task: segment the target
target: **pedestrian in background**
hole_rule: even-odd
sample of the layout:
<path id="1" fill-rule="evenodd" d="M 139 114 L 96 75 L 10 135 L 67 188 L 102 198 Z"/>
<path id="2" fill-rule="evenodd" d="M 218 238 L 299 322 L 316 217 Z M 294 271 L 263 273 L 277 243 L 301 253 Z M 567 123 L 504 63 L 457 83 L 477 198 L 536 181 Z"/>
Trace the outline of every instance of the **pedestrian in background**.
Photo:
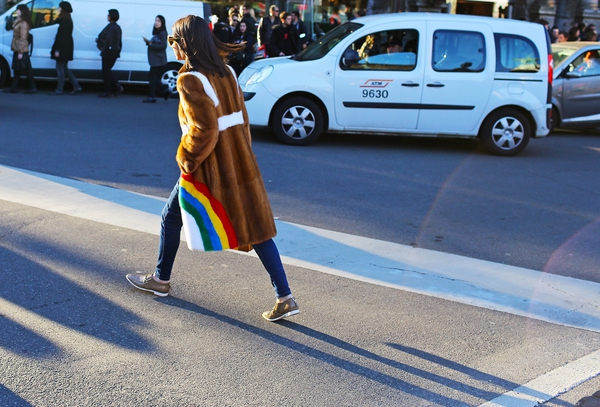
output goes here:
<path id="1" fill-rule="evenodd" d="M 273 27 L 270 40 L 268 52 L 269 57 L 273 57 L 294 55 L 299 52 L 298 41 L 298 36 L 294 27 L 291 25 L 292 21 L 291 13 L 283 12 L 280 15 L 280 24 Z"/>
<path id="2" fill-rule="evenodd" d="M 296 10 L 291 13 L 292 17 L 292 25 L 295 29 L 298 37 L 297 43 L 299 48 L 299 51 L 304 49 L 309 45 L 310 40 L 307 36 L 307 31 L 304 23 L 301 18 L 300 12 Z"/>
<path id="3" fill-rule="evenodd" d="M 564 31 L 559 31 L 556 42 L 558 43 L 567 42 L 568 40 L 568 36 L 566 32 Z"/>
<path id="4" fill-rule="evenodd" d="M 66 1 L 59 2 L 58 28 L 54 43 L 51 50 L 51 58 L 56 61 L 57 79 L 57 87 L 55 91 L 50 93 L 50 95 L 64 95 L 63 89 L 66 75 L 69 79 L 73 88 L 71 96 L 81 92 L 82 90 L 75 77 L 68 67 L 68 62 L 73 60 L 74 46 L 73 38 L 72 34 L 73 30 L 73 23 L 71 15 L 73 11 L 71 4 Z"/>
<path id="5" fill-rule="evenodd" d="M 576 41 L 580 41 L 580 29 L 576 26 L 574 26 L 569 29 L 568 34 L 567 41 L 572 42 Z"/>
<path id="6" fill-rule="evenodd" d="M 241 7 L 242 18 L 241 21 L 245 21 L 247 24 L 248 30 L 254 35 L 255 35 L 256 29 L 256 23 L 257 25 L 256 19 L 254 15 L 254 9 L 248 4 L 246 4 Z"/>
<path id="7" fill-rule="evenodd" d="M 96 40 L 98 48 L 101 50 L 102 64 L 102 74 L 104 85 L 104 92 L 98 96 L 104 98 L 113 96 L 117 96 L 124 90 L 111 70 L 120 56 L 120 52 L 122 47 L 122 32 L 120 26 L 116 23 L 119 19 L 119 12 L 115 9 L 109 9 L 107 19 L 109 23 L 102 31 Z"/>
<path id="8" fill-rule="evenodd" d="M 13 51 L 12 68 L 14 72 L 12 86 L 4 91 L 8 93 L 18 93 L 18 84 L 21 74 L 26 75 L 30 87 L 24 92 L 30 94 L 37 91 L 33 76 L 29 52 L 29 44 L 30 30 L 32 25 L 31 18 L 31 14 L 28 7 L 24 3 L 17 6 L 16 13 L 17 17 L 13 23 L 12 27 L 13 31 L 13 38 L 11 44 L 11 50 Z"/>
<path id="9" fill-rule="evenodd" d="M 238 26 L 238 28 L 234 34 L 234 38 L 233 42 L 236 44 L 245 44 L 243 51 L 233 54 L 232 61 L 232 66 L 239 77 L 244 68 L 254 61 L 254 50 L 255 40 L 253 34 L 248 29 L 245 21 L 241 21 Z"/>
<path id="10" fill-rule="evenodd" d="M 158 89 L 158 94 L 163 96 L 166 102 L 171 95 L 171 91 L 161 83 L 161 74 L 167 63 L 167 57 L 166 53 L 167 43 L 167 35 L 165 19 L 161 14 L 155 17 L 151 39 L 143 38 L 147 46 L 148 62 L 150 66 L 149 77 L 149 96 L 142 101 L 145 103 L 156 103 L 156 95 Z"/>
<path id="11" fill-rule="evenodd" d="M 262 18 L 259 23 L 258 32 L 258 45 L 268 47 L 273 26 L 278 24 L 279 8 L 275 5 L 271 5 L 269 9 L 269 15 Z"/>
<path id="12" fill-rule="evenodd" d="M 292 295 L 277 248 L 272 239 L 277 233 L 262 177 L 251 146 L 251 136 L 243 94 L 233 71 L 225 62 L 227 55 L 243 50 L 244 44 L 223 44 L 212 33 L 207 23 L 200 17 L 190 15 L 177 21 L 173 27 L 173 33 L 169 40 L 177 59 L 185 61 L 177 81 L 180 103 L 178 114 L 183 133 L 176 155 L 176 159 L 182 174 L 163 210 L 160 236 L 158 262 L 155 273 L 136 272 L 126 275 L 127 280 L 137 288 L 163 297 L 169 294 L 172 268 L 180 242 L 181 230 L 183 226 L 189 247 L 197 250 L 254 249 L 268 272 L 277 298 L 274 308 L 262 314 L 265 319 L 273 321 L 299 313 L 299 308 Z"/>

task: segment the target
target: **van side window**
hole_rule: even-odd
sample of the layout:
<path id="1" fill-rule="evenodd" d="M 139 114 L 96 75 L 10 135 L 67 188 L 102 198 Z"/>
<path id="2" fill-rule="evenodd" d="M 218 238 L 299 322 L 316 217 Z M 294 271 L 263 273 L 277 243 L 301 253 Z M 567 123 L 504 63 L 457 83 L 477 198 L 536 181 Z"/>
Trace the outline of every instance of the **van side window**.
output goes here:
<path id="1" fill-rule="evenodd" d="M 419 34 L 417 30 L 411 29 L 404 30 L 390 30 L 373 33 L 359 39 L 349 46 L 344 55 L 349 56 L 348 61 L 344 61 L 342 68 L 349 70 L 374 70 L 411 71 L 415 69 L 417 58 Z"/>
<path id="2" fill-rule="evenodd" d="M 31 5 L 29 2 L 28 6 L 32 13 L 32 21 L 33 25 L 32 28 L 38 28 L 47 26 L 55 24 L 59 14 L 58 7 L 60 0 L 37 0 L 33 2 L 33 9 L 31 9 Z"/>
<path id="3" fill-rule="evenodd" d="M 436 30 L 433 36 L 433 55 L 432 66 L 435 71 L 444 72 L 481 72 L 485 69 L 486 55 L 485 41 L 483 34 L 478 32 L 453 30 Z"/>
<path id="4" fill-rule="evenodd" d="M 496 47 L 496 72 L 523 72 L 534 73 L 540 71 L 540 57 L 537 48 L 530 39 L 521 36 L 509 34 L 494 34 Z"/>

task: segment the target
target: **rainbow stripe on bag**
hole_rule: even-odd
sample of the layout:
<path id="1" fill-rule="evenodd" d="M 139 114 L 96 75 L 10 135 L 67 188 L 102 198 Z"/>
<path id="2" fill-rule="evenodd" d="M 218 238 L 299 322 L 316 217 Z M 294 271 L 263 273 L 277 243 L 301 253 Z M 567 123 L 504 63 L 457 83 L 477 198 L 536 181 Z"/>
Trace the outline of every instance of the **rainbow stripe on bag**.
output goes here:
<path id="1" fill-rule="evenodd" d="M 186 239 L 190 250 L 209 251 L 232 249 L 239 247 L 235 232 L 222 204 L 213 197 L 205 184 L 196 181 L 191 174 L 183 174 L 180 179 L 179 200 Z"/>

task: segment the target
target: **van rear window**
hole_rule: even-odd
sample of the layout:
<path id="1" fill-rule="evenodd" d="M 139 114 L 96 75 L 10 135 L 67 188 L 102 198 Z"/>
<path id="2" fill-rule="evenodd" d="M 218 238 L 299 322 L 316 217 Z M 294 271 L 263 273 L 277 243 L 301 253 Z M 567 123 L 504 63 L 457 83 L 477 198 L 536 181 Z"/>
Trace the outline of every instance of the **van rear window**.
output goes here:
<path id="1" fill-rule="evenodd" d="M 517 72 L 534 73 L 540 71 L 540 57 L 537 48 L 532 41 L 527 38 L 521 36 L 510 34 L 495 34 L 496 52 L 496 72 Z"/>

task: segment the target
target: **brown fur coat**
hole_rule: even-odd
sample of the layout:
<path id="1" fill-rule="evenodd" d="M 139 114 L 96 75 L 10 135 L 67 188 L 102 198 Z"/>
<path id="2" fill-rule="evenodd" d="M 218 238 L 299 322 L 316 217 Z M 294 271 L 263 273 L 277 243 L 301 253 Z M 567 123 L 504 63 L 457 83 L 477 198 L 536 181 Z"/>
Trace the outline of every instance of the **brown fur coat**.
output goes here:
<path id="1" fill-rule="evenodd" d="M 12 41 L 11 46 L 12 51 L 23 54 L 28 52 L 28 46 L 29 48 L 28 39 L 29 31 L 30 31 L 28 23 L 18 18 L 13 22 L 13 37 Z"/>
<path id="2" fill-rule="evenodd" d="M 221 77 L 203 74 L 196 72 L 181 72 L 178 78 L 177 86 L 180 97 L 178 116 L 183 133 L 176 157 L 179 166 L 183 174 L 193 174 L 194 180 L 206 185 L 211 194 L 223 207 L 237 237 L 238 248 L 246 249 L 249 244 L 261 243 L 275 236 L 276 230 L 271 209 L 261 174 L 251 147 L 251 138 L 247 114 L 241 89 L 232 70 L 232 75 Z"/>

